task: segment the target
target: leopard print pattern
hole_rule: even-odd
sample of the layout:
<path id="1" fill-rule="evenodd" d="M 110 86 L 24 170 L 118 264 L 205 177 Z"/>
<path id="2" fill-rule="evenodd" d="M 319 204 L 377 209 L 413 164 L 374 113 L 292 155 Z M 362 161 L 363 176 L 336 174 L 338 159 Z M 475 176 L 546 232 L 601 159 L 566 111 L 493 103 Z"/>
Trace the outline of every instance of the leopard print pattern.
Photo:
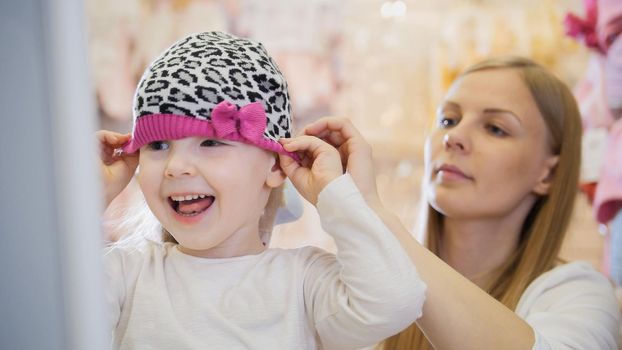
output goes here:
<path id="1" fill-rule="evenodd" d="M 275 63 L 261 44 L 220 32 L 205 32 L 186 37 L 171 46 L 147 68 L 140 81 L 134 99 L 134 120 L 147 115 L 158 114 L 168 114 L 188 116 L 210 121 L 212 109 L 219 103 L 226 100 L 239 108 L 253 102 L 262 102 L 268 120 L 264 136 L 277 142 L 280 137 L 291 137 L 291 108 L 286 81 Z"/>

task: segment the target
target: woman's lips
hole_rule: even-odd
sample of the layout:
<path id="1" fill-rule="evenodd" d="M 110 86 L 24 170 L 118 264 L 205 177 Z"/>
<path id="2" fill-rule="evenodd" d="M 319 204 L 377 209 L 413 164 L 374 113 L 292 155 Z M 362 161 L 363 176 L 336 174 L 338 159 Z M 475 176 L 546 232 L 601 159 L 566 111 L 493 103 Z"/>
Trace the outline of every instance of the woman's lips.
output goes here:
<path id="1" fill-rule="evenodd" d="M 452 181 L 461 180 L 473 180 L 473 177 L 466 174 L 458 167 L 453 165 L 444 164 L 438 168 L 437 168 L 436 172 L 437 176 L 443 180 L 454 180 Z"/>

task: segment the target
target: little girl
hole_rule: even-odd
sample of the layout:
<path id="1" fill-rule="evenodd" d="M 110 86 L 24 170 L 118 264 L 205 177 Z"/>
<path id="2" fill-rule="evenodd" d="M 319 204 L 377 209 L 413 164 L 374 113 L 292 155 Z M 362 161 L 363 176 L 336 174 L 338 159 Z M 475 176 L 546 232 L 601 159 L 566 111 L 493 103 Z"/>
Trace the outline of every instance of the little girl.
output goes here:
<path id="1" fill-rule="evenodd" d="M 421 315 L 425 287 L 414 267 L 396 239 L 369 207 L 348 174 L 344 174 L 338 151 L 318 138 L 304 136 L 298 154 L 288 153 L 277 140 L 291 135 L 290 108 L 286 81 L 262 45 L 219 32 L 208 32 L 186 37 L 169 48 L 147 68 L 138 85 L 134 103 L 135 124 L 131 137 L 107 131 L 99 131 L 107 204 L 126 186 L 138 165 L 138 181 L 147 204 L 163 228 L 163 237 L 144 236 L 139 245 L 115 244 L 107 249 L 105 261 L 108 284 L 106 293 L 111 313 L 110 324 L 116 349 L 352 349 L 373 344 L 403 329 Z M 338 250 L 337 256 L 312 247 L 287 250 L 267 247 L 260 237 L 260 221 L 274 217 L 274 207 L 268 206 L 286 178 L 278 160 L 278 154 L 289 156 L 300 162 L 292 181 L 305 198 L 317 206 L 323 228 L 335 239 Z"/>

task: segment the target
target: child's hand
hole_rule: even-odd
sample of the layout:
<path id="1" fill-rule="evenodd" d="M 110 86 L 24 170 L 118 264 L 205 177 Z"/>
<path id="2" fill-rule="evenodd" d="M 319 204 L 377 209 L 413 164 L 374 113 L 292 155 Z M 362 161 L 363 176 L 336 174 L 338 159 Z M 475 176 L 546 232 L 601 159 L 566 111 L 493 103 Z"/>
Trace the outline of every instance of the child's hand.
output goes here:
<path id="1" fill-rule="evenodd" d="M 301 158 L 300 164 L 288 156 L 284 155 L 279 155 L 281 168 L 290 179 L 300 194 L 311 203 L 316 205 L 319 194 L 326 185 L 337 177 L 341 176 L 344 172 L 340 158 L 339 152 L 332 146 L 318 138 L 313 136 L 302 135 L 294 138 L 283 138 L 279 141 L 288 152 L 297 152 Z"/>
<path id="2" fill-rule="evenodd" d="M 96 131 L 96 136 L 99 140 L 102 177 L 104 183 L 105 201 L 106 208 L 118 194 L 127 186 L 135 172 L 138 165 L 138 152 L 130 155 L 126 154 L 116 154 L 115 150 L 119 148 L 131 138 L 131 134 L 122 134 L 104 130 Z"/>
<path id="3" fill-rule="evenodd" d="M 344 169 L 352 176 L 354 182 L 365 199 L 370 206 L 381 205 L 377 190 L 372 155 L 372 148 L 349 120 L 345 118 L 329 117 L 319 119 L 315 122 L 310 124 L 303 129 L 302 133 L 306 135 L 310 135 L 318 137 L 337 148 L 340 154 Z"/>

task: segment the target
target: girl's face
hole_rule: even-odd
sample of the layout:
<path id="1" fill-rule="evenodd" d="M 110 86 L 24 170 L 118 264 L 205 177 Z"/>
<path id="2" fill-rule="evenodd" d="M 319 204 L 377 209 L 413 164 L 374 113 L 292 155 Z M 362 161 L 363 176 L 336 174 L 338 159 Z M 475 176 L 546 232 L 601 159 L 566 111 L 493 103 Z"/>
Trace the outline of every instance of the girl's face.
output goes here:
<path id="1" fill-rule="evenodd" d="M 436 210 L 448 217 L 464 219 L 505 217 L 521 207 L 530 208 L 538 195 L 547 194 L 551 172 L 557 161 L 557 157 L 551 154 L 547 127 L 528 89 L 515 69 L 491 69 L 468 74 L 459 78 L 453 85 L 438 109 L 435 127 L 426 141 L 425 153 L 426 175 L 426 194 L 429 202 Z"/>
<path id="2" fill-rule="evenodd" d="M 283 183 L 284 177 L 272 153 L 244 143 L 195 137 L 190 137 L 178 140 L 153 142 L 140 149 L 138 180 L 148 206 L 163 226 L 180 243 L 180 249 L 189 254 L 208 257 L 227 257 L 251 254 L 263 249 L 258 232 L 258 221 L 262 214 L 271 190 Z"/>

